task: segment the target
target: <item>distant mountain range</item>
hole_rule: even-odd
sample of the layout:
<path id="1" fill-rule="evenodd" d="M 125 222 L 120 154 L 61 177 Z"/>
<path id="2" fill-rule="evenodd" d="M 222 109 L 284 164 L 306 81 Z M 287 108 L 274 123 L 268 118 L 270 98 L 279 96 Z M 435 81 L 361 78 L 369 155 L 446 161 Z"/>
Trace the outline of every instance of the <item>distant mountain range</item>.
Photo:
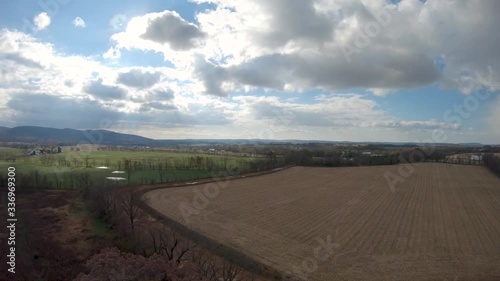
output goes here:
<path id="1" fill-rule="evenodd" d="M 27 126 L 22 126 L 13 128 L 0 127 L 0 141 L 5 142 L 41 143 L 62 144 L 66 145 L 81 144 L 92 144 L 115 145 L 152 145 L 156 143 L 155 140 L 135 135 L 125 134 L 118 133 L 106 130 L 86 130 L 64 129 L 47 128 L 43 127 Z"/>
<path id="2" fill-rule="evenodd" d="M 370 144 L 401 145 L 410 146 L 418 145 L 418 143 L 384 142 L 360 142 L 338 141 L 298 140 L 274 140 L 252 139 L 194 139 L 172 140 L 157 140 L 136 135 L 119 133 L 107 130 L 89 130 L 61 129 L 31 126 L 22 126 L 10 128 L 0 126 L 0 142 L 13 142 L 64 145 L 89 144 L 111 145 L 134 146 L 149 146 L 156 147 L 161 146 L 184 145 L 193 145 L 208 144 L 212 145 L 219 144 L 247 144 L 282 143 L 305 144 L 309 143 L 354 144 Z M 482 144 L 478 143 L 448 144 L 444 143 L 435 145 L 452 146 L 482 146 Z"/>

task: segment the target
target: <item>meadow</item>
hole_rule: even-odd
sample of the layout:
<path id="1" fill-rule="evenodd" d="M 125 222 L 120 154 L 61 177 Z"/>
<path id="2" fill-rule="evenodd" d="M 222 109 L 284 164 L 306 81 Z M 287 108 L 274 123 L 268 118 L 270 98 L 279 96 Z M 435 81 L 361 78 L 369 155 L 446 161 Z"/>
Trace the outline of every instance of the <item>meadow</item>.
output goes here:
<path id="1" fill-rule="evenodd" d="M 19 184 L 23 188 L 48 189 L 74 189 L 83 188 L 95 184 L 115 186 L 164 183 L 166 182 L 206 178 L 221 171 L 230 171 L 234 174 L 255 171 L 265 168 L 265 159 L 252 157 L 233 156 L 197 153 L 185 153 L 160 150 L 151 151 L 113 150 L 102 150 L 86 152 L 79 152 L 73 151 L 54 154 L 47 154 L 28 156 L 26 150 L 11 148 L 0 148 L 0 176 L 6 177 L 8 167 L 15 166 Z"/>

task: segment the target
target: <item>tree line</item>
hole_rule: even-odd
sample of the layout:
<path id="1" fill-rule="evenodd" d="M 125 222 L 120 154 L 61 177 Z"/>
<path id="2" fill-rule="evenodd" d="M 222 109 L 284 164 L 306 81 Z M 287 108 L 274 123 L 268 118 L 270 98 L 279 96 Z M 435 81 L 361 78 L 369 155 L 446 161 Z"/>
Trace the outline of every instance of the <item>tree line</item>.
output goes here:
<path id="1" fill-rule="evenodd" d="M 208 250 L 200 247 L 174 229 L 169 227 L 161 222 L 149 220 L 147 215 L 140 207 L 141 202 L 134 194 L 134 189 L 130 187 L 110 187 L 93 185 L 84 189 L 84 200 L 89 209 L 93 211 L 94 216 L 108 224 L 118 238 L 115 247 L 107 248 L 91 257 L 86 264 L 87 269 L 78 276 L 76 280 L 80 281 L 101 280 L 149 280 L 154 281 L 177 280 L 234 281 L 238 280 L 245 281 L 254 280 L 254 276 L 232 262 L 215 255 Z"/>
<path id="2" fill-rule="evenodd" d="M 499 176 L 500 176 L 500 157 L 492 153 L 488 153 L 483 155 L 483 162 L 485 166 L 491 170 L 491 171 Z"/>

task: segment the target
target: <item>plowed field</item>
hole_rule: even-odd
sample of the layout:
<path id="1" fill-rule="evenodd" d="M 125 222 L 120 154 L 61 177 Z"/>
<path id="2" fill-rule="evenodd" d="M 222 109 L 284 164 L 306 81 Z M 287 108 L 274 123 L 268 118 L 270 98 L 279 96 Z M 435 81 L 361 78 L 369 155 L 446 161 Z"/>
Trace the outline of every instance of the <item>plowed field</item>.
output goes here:
<path id="1" fill-rule="evenodd" d="M 500 179 L 484 167 L 426 163 L 414 165 L 415 171 L 391 190 L 384 175 L 388 170 L 397 175 L 402 166 L 388 166 L 345 168 L 316 168 L 296 167 L 268 175 L 234 180 L 223 184 L 217 195 L 213 184 L 208 187 L 209 197 L 200 197 L 207 185 L 153 190 L 143 196 L 152 207 L 163 214 L 210 238 L 220 242 L 282 272 L 313 280 L 500 280 Z"/>

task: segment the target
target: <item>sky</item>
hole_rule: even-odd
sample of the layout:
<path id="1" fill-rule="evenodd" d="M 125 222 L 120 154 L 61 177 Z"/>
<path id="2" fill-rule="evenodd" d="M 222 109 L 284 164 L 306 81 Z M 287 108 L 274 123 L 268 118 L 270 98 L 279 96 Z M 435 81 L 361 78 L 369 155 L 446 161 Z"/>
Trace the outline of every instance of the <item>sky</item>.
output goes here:
<path id="1" fill-rule="evenodd" d="M 91 0 L 4 0 L 0 12 L 0 126 L 12 127 L 29 125 L 59 128 L 104 129 L 141 135 L 157 139 L 279 139 L 448 143 L 479 142 L 487 144 L 500 144 L 500 0 L 407 0 L 397 1 L 375 0 L 148 0 L 142 1 L 120 0 L 99 1 Z"/>

